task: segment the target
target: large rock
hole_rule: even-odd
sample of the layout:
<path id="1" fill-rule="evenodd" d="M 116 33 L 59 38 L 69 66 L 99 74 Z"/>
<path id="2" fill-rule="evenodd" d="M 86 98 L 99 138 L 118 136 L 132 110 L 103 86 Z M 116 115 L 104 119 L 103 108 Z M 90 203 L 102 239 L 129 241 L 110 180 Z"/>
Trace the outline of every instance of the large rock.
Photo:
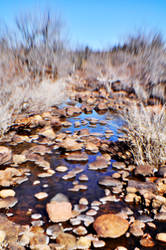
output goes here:
<path id="1" fill-rule="evenodd" d="M 76 153 L 78 152 L 74 152 L 72 153 L 67 155 L 66 158 L 68 161 L 76 161 L 80 162 L 83 161 L 87 161 L 88 159 L 88 155 L 84 152 L 82 152 L 78 153 L 80 152 Z"/>
<path id="2" fill-rule="evenodd" d="M 83 145 L 82 143 L 78 143 L 74 138 L 68 137 L 60 144 L 60 147 L 64 148 L 66 151 L 74 151 L 81 150 L 83 146 Z"/>
<path id="3" fill-rule="evenodd" d="M 164 232 L 160 232 L 162 233 L 158 233 L 156 236 L 156 239 L 159 241 L 166 243 L 166 233 Z"/>
<path id="4" fill-rule="evenodd" d="M 58 194 L 49 202 L 51 203 L 47 203 L 46 208 L 47 212 L 49 217 L 52 222 L 61 222 L 66 221 L 73 217 L 72 209 L 72 205 L 71 204 L 68 200 L 67 197 L 62 194 Z"/>
<path id="5" fill-rule="evenodd" d="M 142 165 L 138 165 L 135 169 L 135 175 L 148 176 L 149 176 L 153 175 L 154 167 L 153 165 L 148 164 L 144 164 Z"/>
<path id="6" fill-rule="evenodd" d="M 122 183 L 118 180 L 110 176 L 106 176 L 102 178 L 99 182 L 99 184 L 107 187 L 122 187 Z"/>
<path id="7" fill-rule="evenodd" d="M 4 164 L 8 162 L 12 159 L 12 152 L 9 148 L 4 146 L 0 146 L 0 164 Z"/>
<path id="8" fill-rule="evenodd" d="M 77 248 L 76 237 L 74 235 L 67 233 L 61 233 L 57 236 L 56 241 L 56 242 L 60 244 L 62 246 L 63 246 L 65 247 L 61 249 L 75 249 Z"/>
<path id="9" fill-rule="evenodd" d="M 100 159 L 97 159 L 93 162 L 89 164 L 89 169 L 92 170 L 98 170 L 103 169 L 108 167 L 109 162 L 103 158 L 98 158 Z"/>
<path id="10" fill-rule="evenodd" d="M 114 214 L 105 214 L 100 216 L 95 220 L 95 221 L 93 225 L 95 230 L 99 236 L 104 237 L 117 238 L 125 234 L 128 229 L 129 225 L 128 221 L 119 216 L 118 216 Z"/>

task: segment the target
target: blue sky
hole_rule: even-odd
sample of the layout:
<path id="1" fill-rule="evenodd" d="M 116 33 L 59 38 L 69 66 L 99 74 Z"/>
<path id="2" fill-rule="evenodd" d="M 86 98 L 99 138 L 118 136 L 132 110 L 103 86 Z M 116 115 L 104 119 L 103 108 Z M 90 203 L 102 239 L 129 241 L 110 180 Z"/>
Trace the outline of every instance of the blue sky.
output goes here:
<path id="1" fill-rule="evenodd" d="M 1 20 L 5 20 L 6 23 L 12 25 L 14 18 L 23 12 L 32 11 L 36 13 L 46 8 L 60 15 L 66 24 L 67 33 L 72 45 L 86 46 L 87 45 L 95 49 L 107 48 L 124 40 L 126 36 L 140 30 L 145 32 L 154 31 L 161 32 L 166 39 L 166 0 L 0 0 L 0 14 Z"/>

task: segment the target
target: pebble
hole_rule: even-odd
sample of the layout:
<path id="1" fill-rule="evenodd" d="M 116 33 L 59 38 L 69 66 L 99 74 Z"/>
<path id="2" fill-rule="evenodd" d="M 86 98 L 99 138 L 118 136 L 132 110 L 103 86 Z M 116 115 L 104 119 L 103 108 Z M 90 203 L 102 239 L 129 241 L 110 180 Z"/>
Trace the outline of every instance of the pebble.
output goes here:
<path id="1" fill-rule="evenodd" d="M 158 233 L 156 236 L 156 239 L 159 241 L 166 243 L 166 233 L 164 232 L 160 232 L 162 233 Z"/>
<path id="2" fill-rule="evenodd" d="M 88 200 L 86 198 L 82 197 L 79 201 L 79 204 L 86 205 L 88 205 Z"/>
<path id="3" fill-rule="evenodd" d="M 48 195 L 46 192 L 40 192 L 38 193 L 37 193 L 34 195 L 36 199 L 37 198 L 39 200 L 44 199 L 49 196 Z"/>
<path id="4" fill-rule="evenodd" d="M 56 169 L 56 171 L 61 172 L 65 172 L 69 169 L 65 166 L 57 166 Z"/>
<path id="5" fill-rule="evenodd" d="M 14 197 L 15 195 L 15 191 L 11 189 L 4 189 L 0 191 L 0 196 L 1 198 Z"/>
<path id="6" fill-rule="evenodd" d="M 93 216 L 97 214 L 97 211 L 93 209 L 91 209 L 87 211 L 86 214 L 86 215 L 91 216 Z"/>
<path id="7" fill-rule="evenodd" d="M 32 214 L 31 217 L 33 219 L 37 220 L 41 218 L 43 216 L 41 214 L 37 213 L 36 214 Z"/>
<path id="8" fill-rule="evenodd" d="M 79 226 L 75 228 L 74 227 L 73 232 L 78 235 L 83 235 L 87 234 L 87 231 L 85 227 L 83 226 Z"/>
<path id="9" fill-rule="evenodd" d="M 100 248 L 105 246 L 105 242 L 102 240 L 93 240 L 93 244 L 94 248 Z"/>

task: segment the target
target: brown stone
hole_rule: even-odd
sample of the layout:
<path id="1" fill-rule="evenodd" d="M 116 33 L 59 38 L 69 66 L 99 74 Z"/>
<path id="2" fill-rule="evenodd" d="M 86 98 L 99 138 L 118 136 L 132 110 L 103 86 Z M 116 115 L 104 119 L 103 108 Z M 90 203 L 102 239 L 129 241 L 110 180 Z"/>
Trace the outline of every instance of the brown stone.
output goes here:
<path id="1" fill-rule="evenodd" d="M 71 234 L 67 233 L 61 233 L 57 236 L 56 241 L 56 242 L 63 246 L 65 247 L 62 249 L 76 249 L 76 237 Z"/>
<path id="2" fill-rule="evenodd" d="M 49 217 L 52 222 L 61 222 L 66 221 L 73 217 L 72 208 L 72 206 L 70 202 L 62 201 L 63 202 L 52 201 L 49 203 L 47 203 L 46 208 L 47 212 Z"/>
<path id="3" fill-rule="evenodd" d="M 146 164 L 142 165 L 138 165 L 135 169 L 135 175 L 148 176 L 153 175 L 154 166 L 149 164 Z"/>
<path id="4" fill-rule="evenodd" d="M 159 241 L 166 243 L 166 233 L 164 232 L 160 232 L 162 233 L 158 233 L 156 236 L 156 239 Z"/>
<path id="5" fill-rule="evenodd" d="M 81 114 L 82 111 L 81 110 L 79 107 L 67 107 L 66 109 L 66 113 L 68 116 L 72 116 Z"/>
<path id="6" fill-rule="evenodd" d="M 100 216 L 99 216 L 95 221 L 93 225 L 95 230 L 99 236 L 104 237 L 117 238 L 125 234 L 128 229 L 129 225 L 128 221 L 119 216 L 118 216 L 114 214 L 105 214 Z"/>
<path id="7" fill-rule="evenodd" d="M 63 140 L 64 141 L 60 144 L 60 148 L 61 147 L 68 151 L 75 151 L 80 150 L 82 149 L 83 145 L 82 143 L 78 143 L 74 138 L 68 137 L 67 138 Z"/>
<path id="8" fill-rule="evenodd" d="M 12 152 L 9 148 L 4 146 L 0 146 L 0 163 L 1 165 L 6 163 L 10 161 L 11 161 L 12 157 Z"/>

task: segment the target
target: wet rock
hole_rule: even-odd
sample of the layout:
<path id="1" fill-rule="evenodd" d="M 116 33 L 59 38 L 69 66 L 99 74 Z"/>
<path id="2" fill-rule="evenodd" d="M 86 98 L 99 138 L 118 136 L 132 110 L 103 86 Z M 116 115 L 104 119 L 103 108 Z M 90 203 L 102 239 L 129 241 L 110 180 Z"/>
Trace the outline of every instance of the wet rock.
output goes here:
<path id="1" fill-rule="evenodd" d="M 0 196 L 1 198 L 14 197 L 15 195 L 15 191 L 11 189 L 4 189 L 0 191 Z"/>
<path id="2" fill-rule="evenodd" d="M 122 187 L 122 183 L 118 180 L 113 178 L 114 177 L 108 176 L 106 176 L 102 178 L 99 182 L 99 184 L 107 187 L 117 187 L 115 186 L 119 187 Z"/>
<path id="3" fill-rule="evenodd" d="M 79 180 L 82 181 L 88 181 L 88 176 L 84 174 L 83 174 L 79 176 Z"/>
<path id="4" fill-rule="evenodd" d="M 37 232 L 39 233 L 35 233 L 30 239 L 30 245 L 31 249 L 36 249 L 40 250 L 43 244 L 44 246 L 48 245 L 49 241 L 48 235 L 47 237 L 44 233 Z"/>
<path id="5" fill-rule="evenodd" d="M 14 207 L 17 203 L 18 202 L 17 198 L 13 197 L 6 197 L 8 198 L 0 199 L 0 210 L 2 208 L 6 208 L 7 209 L 11 207 Z"/>
<path id="6" fill-rule="evenodd" d="M 95 221 L 93 225 L 95 230 L 99 236 L 104 237 L 117 238 L 125 234 L 128 229 L 129 225 L 128 221 L 124 219 L 119 216 L 112 214 L 105 214 L 100 216 L 95 220 Z"/>
<path id="7" fill-rule="evenodd" d="M 51 153 L 51 150 L 47 147 L 43 145 L 36 145 L 32 147 L 27 151 L 30 153 L 36 153 L 41 155 L 42 156 L 46 154 L 47 153 Z"/>
<path id="8" fill-rule="evenodd" d="M 166 221 L 166 212 L 161 212 L 159 213 L 154 216 L 155 221 L 156 220 L 161 221 Z"/>
<path id="9" fill-rule="evenodd" d="M 60 147 L 64 148 L 66 151 L 74 151 L 81 150 L 83 146 L 83 145 L 82 143 L 78 143 L 75 139 L 71 137 L 67 137 L 67 138 L 63 140 L 63 141 L 60 145 Z"/>
<path id="10" fill-rule="evenodd" d="M 109 162 L 103 158 L 99 158 L 101 159 L 95 159 L 97 160 L 89 164 L 89 169 L 92 170 L 98 170 L 103 169 L 108 167 Z"/>
<path id="11" fill-rule="evenodd" d="M 47 235 L 51 236 L 51 238 L 56 238 L 60 232 L 61 233 L 62 233 L 62 229 L 63 229 L 60 225 L 56 224 L 49 226 L 46 231 Z"/>
<path id="12" fill-rule="evenodd" d="M 45 192 L 40 192 L 38 193 L 37 193 L 34 195 L 36 199 L 37 198 L 39 200 L 40 200 L 44 199 L 48 197 L 48 194 Z"/>
<path id="13" fill-rule="evenodd" d="M 86 214 L 88 216 L 93 216 L 97 214 L 97 211 L 93 209 L 91 209 L 87 211 Z"/>
<path id="14" fill-rule="evenodd" d="M 9 148 L 4 146 L 0 146 L 0 163 L 1 165 L 11 161 L 12 157 L 12 152 Z"/>
<path id="15" fill-rule="evenodd" d="M 56 137 L 56 135 L 54 131 L 51 127 L 44 127 L 41 131 L 40 129 L 39 135 L 43 136 L 51 140 L 54 140 Z"/>
<path id="16" fill-rule="evenodd" d="M 161 166 L 158 171 L 158 175 L 165 178 L 166 176 L 166 166 Z"/>
<path id="17" fill-rule="evenodd" d="M 164 232 L 160 232 L 162 233 L 158 233 L 156 236 L 156 239 L 159 241 L 166 243 L 166 233 Z"/>
<path id="18" fill-rule="evenodd" d="M 85 148 L 88 152 L 89 151 L 93 153 L 97 153 L 99 150 L 100 149 L 96 146 L 97 145 L 91 142 L 87 142 L 86 146 L 85 144 Z"/>
<path id="19" fill-rule="evenodd" d="M 88 200 L 86 198 L 82 197 L 79 201 L 79 204 L 86 205 L 88 205 Z"/>
<path id="20" fill-rule="evenodd" d="M 94 248 L 100 248 L 105 246 L 105 242 L 103 240 L 99 240 L 95 239 L 97 240 L 93 240 L 93 244 Z"/>
<path id="21" fill-rule="evenodd" d="M 83 226 L 79 226 L 75 228 L 74 227 L 73 231 L 75 234 L 81 236 L 79 235 L 83 235 L 87 234 L 87 231 L 85 227 Z"/>
<path id="22" fill-rule="evenodd" d="M 140 202 L 141 199 L 142 198 L 134 193 L 128 193 L 125 197 L 125 199 L 124 199 L 127 203 L 131 203 L 136 202 L 136 203 Z"/>
<path id="23" fill-rule="evenodd" d="M 113 167 L 117 169 L 125 169 L 126 168 L 126 164 L 122 162 L 114 162 L 112 163 L 112 167 Z"/>
<path id="24" fill-rule="evenodd" d="M 156 184 L 155 184 L 151 182 L 144 182 L 133 180 L 128 180 L 128 187 L 134 187 L 138 190 L 140 191 L 141 190 L 147 190 L 152 192 L 152 193 L 156 191 L 157 191 Z"/>
<path id="25" fill-rule="evenodd" d="M 66 157 L 67 160 L 70 161 L 76 161 L 80 162 L 83 161 L 87 161 L 88 159 L 88 155 L 84 152 L 76 153 L 75 151 L 74 153 L 68 154 Z"/>
<path id="26" fill-rule="evenodd" d="M 71 116 L 70 117 L 72 116 L 81 114 L 82 111 L 81 110 L 79 107 L 68 107 L 67 106 L 66 111 L 67 116 Z"/>
<path id="27" fill-rule="evenodd" d="M 155 243 L 150 234 L 145 234 L 141 240 L 140 241 L 140 245 L 144 247 L 154 247 Z"/>
<path id="28" fill-rule="evenodd" d="M 78 239 L 77 244 L 77 248 L 80 249 L 89 249 L 91 245 L 91 239 L 87 236 L 82 236 Z"/>
<path id="29" fill-rule="evenodd" d="M 63 127 L 66 127 L 64 128 L 72 126 L 72 123 L 68 121 L 63 121 L 62 123 Z"/>
<path id="30" fill-rule="evenodd" d="M 47 212 L 49 217 L 52 222 L 61 222 L 66 221 L 73 217 L 72 209 L 72 205 L 71 204 L 69 201 L 62 201 L 64 200 L 60 198 L 60 199 L 56 197 L 56 200 L 51 200 L 50 203 L 47 203 L 46 208 Z"/>
<path id="31" fill-rule="evenodd" d="M 58 234 L 58 235 L 56 239 L 56 242 L 60 244 L 60 245 L 64 247 L 61 249 L 76 249 L 76 237 L 74 235 L 67 233 L 62 233 Z"/>
<path id="32" fill-rule="evenodd" d="M 21 154 L 14 154 L 13 157 L 13 161 L 15 165 L 22 164 L 22 163 L 26 162 L 26 159 L 25 155 Z"/>
<path id="33" fill-rule="evenodd" d="M 135 236 L 138 237 L 143 236 L 144 233 L 143 229 L 145 228 L 145 224 L 142 222 L 138 220 L 137 220 L 133 222 L 130 227 L 130 233 Z"/>
<path id="34" fill-rule="evenodd" d="M 56 169 L 56 171 L 61 172 L 65 172 L 69 169 L 65 166 L 57 166 Z"/>
<path id="35" fill-rule="evenodd" d="M 140 175 L 146 177 L 144 176 L 148 176 L 153 175 L 154 167 L 154 166 L 149 164 L 146 164 L 142 165 L 138 165 L 135 169 L 135 175 Z"/>
<path id="36" fill-rule="evenodd" d="M 77 128 L 81 126 L 81 123 L 78 121 L 77 120 L 74 124 L 74 127 Z"/>
<path id="37" fill-rule="evenodd" d="M 5 240 L 6 236 L 6 232 L 2 230 L 0 230 L 0 243 L 1 245 L 4 240 Z"/>
<path id="38" fill-rule="evenodd" d="M 31 218 L 36 220 L 41 218 L 43 216 L 40 214 L 35 213 L 37 214 L 33 214 L 32 213 Z"/>
<path id="39" fill-rule="evenodd" d="M 96 111 L 107 111 L 108 107 L 106 103 L 102 102 L 99 102 L 95 108 Z"/>

